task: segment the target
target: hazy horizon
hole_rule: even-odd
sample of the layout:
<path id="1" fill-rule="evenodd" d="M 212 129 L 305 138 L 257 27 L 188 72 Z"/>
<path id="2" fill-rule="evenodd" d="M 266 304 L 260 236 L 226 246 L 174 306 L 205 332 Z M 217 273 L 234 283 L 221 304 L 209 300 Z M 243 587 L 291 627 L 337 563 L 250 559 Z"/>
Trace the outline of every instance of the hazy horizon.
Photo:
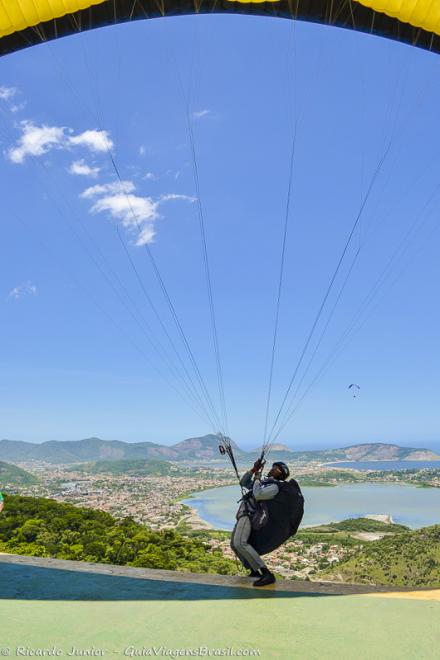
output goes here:
<path id="1" fill-rule="evenodd" d="M 290 442 L 286 440 L 275 443 L 285 445 L 294 451 L 299 451 L 333 449 L 344 448 L 349 446 L 365 444 L 385 444 L 396 445 L 400 447 L 422 448 L 440 453 L 440 440 L 433 441 L 425 444 L 420 441 L 387 441 L 383 440 L 367 441 L 352 441 L 340 442 L 336 441 L 332 442 L 328 441 L 316 442 Z M 210 434 L 190 434 L 180 438 L 161 442 L 161 441 L 150 439 L 127 440 L 114 437 L 110 438 L 105 438 L 99 435 L 86 435 L 82 437 L 66 439 L 54 438 L 49 438 L 45 440 L 35 441 L 18 438 L 0 436 L 0 441 L 3 440 L 28 442 L 32 444 L 42 444 L 49 441 L 72 442 L 95 438 L 106 441 L 118 441 L 133 444 L 141 442 L 155 442 L 160 445 L 171 446 L 187 439 L 202 437 Z M 257 443 L 241 442 L 232 437 L 232 438 L 240 448 L 246 451 L 257 450 L 260 445 Z"/>

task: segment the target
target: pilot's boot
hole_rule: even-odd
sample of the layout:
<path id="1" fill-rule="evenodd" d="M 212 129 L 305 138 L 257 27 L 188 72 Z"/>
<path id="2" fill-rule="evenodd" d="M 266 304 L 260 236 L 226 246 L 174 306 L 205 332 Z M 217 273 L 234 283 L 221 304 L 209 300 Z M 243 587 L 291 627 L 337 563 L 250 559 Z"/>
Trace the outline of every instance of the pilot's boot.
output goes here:
<path id="1" fill-rule="evenodd" d="M 261 570 L 261 575 L 260 579 L 256 580 L 253 584 L 254 587 L 267 586 L 265 585 L 273 584 L 276 580 L 275 576 L 269 571 L 267 567 L 262 567 Z"/>

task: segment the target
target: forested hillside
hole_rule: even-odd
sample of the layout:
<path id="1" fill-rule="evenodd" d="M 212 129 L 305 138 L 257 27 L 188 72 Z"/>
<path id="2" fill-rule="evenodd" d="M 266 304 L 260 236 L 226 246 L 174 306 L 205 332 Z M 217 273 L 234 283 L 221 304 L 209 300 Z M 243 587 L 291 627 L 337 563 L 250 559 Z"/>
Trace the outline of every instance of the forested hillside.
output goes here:
<path id="1" fill-rule="evenodd" d="M 5 495 L 5 507 L 0 517 L 0 551 L 18 554 L 153 568 L 197 572 L 232 574 L 237 572 L 236 564 L 222 555 L 220 551 L 212 550 L 201 539 L 184 537 L 173 530 L 153 531 L 137 523 L 130 517 L 118 521 L 106 512 L 78 507 L 48 499 Z"/>
<path id="2" fill-rule="evenodd" d="M 440 524 L 416 530 L 406 530 L 388 537 L 366 544 L 351 558 L 321 573 L 320 576 L 326 579 L 337 580 L 345 582 L 389 585 L 400 586 L 425 586 L 440 587 Z"/>
<path id="3" fill-rule="evenodd" d="M 38 479 L 28 472 L 14 465 L 4 462 L 0 462 L 0 489 L 8 487 L 6 486 L 26 485 L 30 485 L 38 483 Z"/>

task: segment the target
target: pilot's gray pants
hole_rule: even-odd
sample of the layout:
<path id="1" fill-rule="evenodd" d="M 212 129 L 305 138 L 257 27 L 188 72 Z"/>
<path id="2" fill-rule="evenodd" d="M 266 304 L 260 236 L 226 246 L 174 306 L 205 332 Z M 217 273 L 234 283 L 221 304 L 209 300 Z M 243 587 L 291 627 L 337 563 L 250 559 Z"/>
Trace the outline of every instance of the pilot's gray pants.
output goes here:
<path id="1" fill-rule="evenodd" d="M 236 524 L 232 533 L 231 540 L 231 548 L 245 567 L 250 567 L 255 571 L 261 568 L 265 567 L 265 563 L 253 547 L 248 542 L 252 530 L 250 518 L 246 515 L 242 515 L 239 519 Z"/>

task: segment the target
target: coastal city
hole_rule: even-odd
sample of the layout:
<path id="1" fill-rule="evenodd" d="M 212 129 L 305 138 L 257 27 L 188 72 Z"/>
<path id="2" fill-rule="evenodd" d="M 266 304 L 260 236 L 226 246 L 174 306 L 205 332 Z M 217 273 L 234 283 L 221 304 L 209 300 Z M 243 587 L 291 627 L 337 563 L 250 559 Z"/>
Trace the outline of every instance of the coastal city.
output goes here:
<path id="1" fill-rule="evenodd" d="M 100 472 L 96 474 L 86 474 L 83 465 L 55 465 L 40 461 L 27 461 L 19 464 L 20 468 L 37 477 L 38 483 L 20 486 L 17 490 L 22 495 L 50 498 L 77 506 L 105 511 L 117 518 L 131 517 L 137 522 L 156 530 L 175 529 L 184 534 L 202 534 L 207 547 L 220 550 L 226 558 L 236 559 L 230 547 L 229 532 L 215 530 L 213 526 L 201 518 L 195 509 L 182 502 L 192 494 L 237 483 L 233 471 L 227 468 L 185 467 L 175 464 L 170 464 L 169 474 L 129 475 Z M 361 533 L 356 536 L 359 544 L 331 543 L 303 538 L 300 534 L 273 552 L 268 558 L 268 565 L 281 576 L 292 579 L 313 579 L 313 575 L 348 558 L 357 551 L 364 542 L 382 538 L 387 532 L 382 532 L 366 535 Z M 421 484 L 425 487 L 440 487 L 440 469 L 397 472 L 390 471 L 363 473 L 345 469 L 326 468 L 322 465 L 298 464 L 295 468 L 295 475 L 302 485 L 329 487 L 349 483 L 357 483 L 373 478 L 377 482 Z M 384 522 L 392 522 L 383 516 Z"/>

